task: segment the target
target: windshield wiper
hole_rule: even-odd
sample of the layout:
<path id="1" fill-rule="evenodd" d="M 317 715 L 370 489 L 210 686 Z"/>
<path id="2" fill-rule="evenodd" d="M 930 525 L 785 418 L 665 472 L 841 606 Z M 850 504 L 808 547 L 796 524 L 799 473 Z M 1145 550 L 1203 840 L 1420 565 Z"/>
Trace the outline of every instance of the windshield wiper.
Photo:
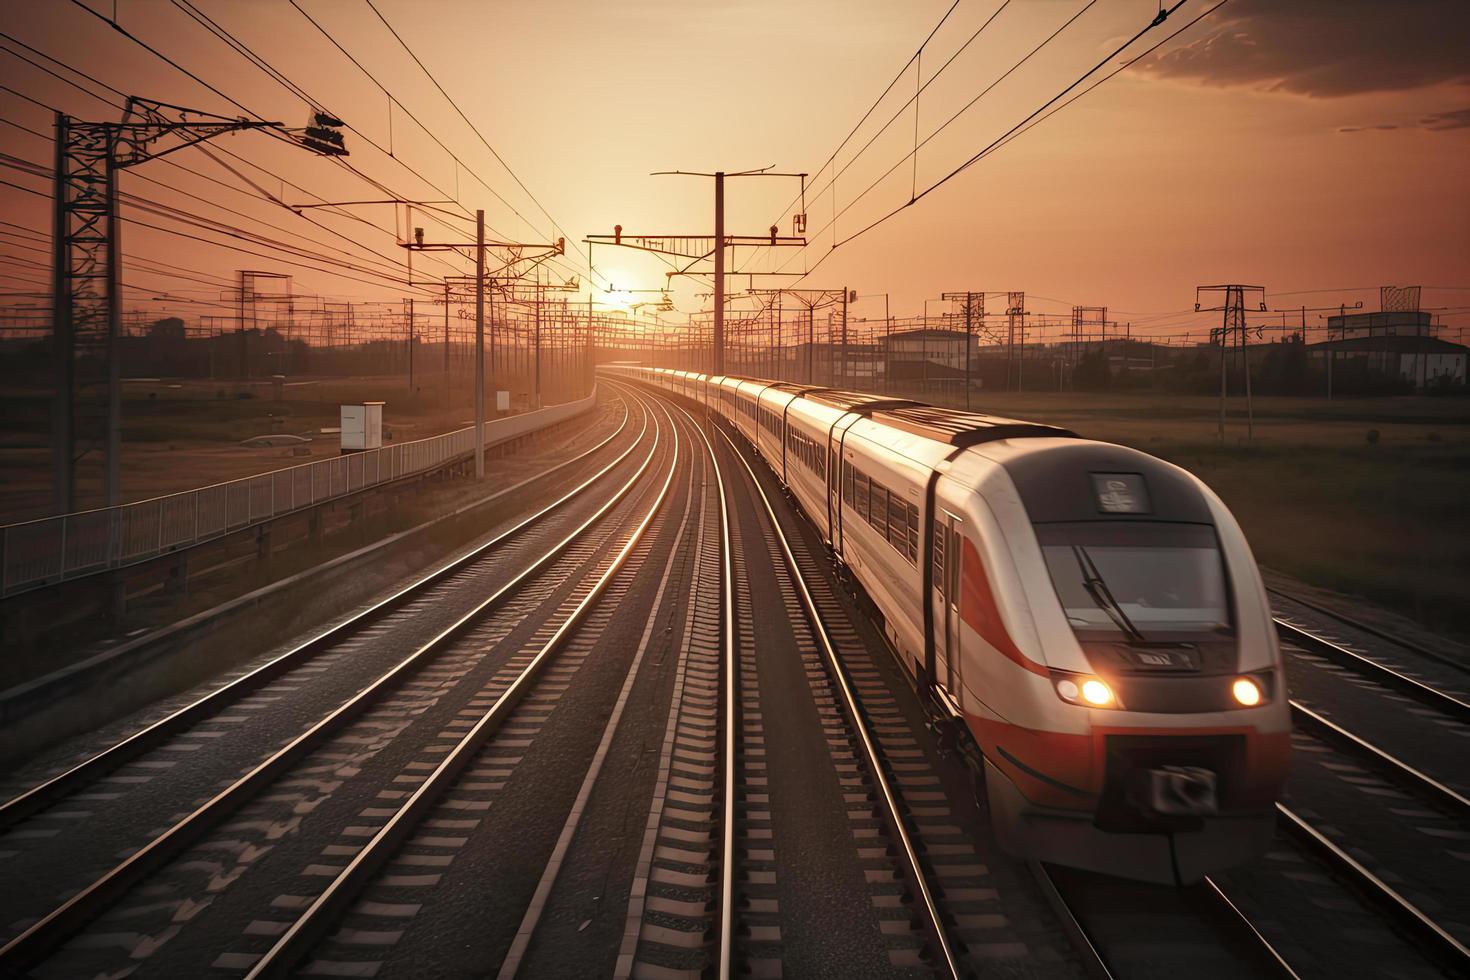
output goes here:
<path id="1" fill-rule="evenodd" d="M 1072 545 L 1073 549 L 1083 576 L 1083 583 L 1089 594 L 1097 604 L 1123 632 L 1136 642 L 1146 642 L 1146 638 L 1126 614 L 1111 592 L 1092 558 L 1085 548 L 1079 545 Z"/>

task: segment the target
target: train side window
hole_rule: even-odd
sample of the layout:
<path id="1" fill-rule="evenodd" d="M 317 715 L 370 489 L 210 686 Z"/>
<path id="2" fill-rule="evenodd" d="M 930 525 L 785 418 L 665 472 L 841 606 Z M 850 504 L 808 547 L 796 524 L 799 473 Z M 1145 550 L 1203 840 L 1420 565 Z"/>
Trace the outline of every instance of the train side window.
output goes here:
<path id="1" fill-rule="evenodd" d="M 946 595 L 945 569 L 946 549 L 946 529 L 940 521 L 933 520 L 933 557 L 932 561 L 933 569 L 933 582 L 942 597 Z"/>
<path id="2" fill-rule="evenodd" d="M 906 540 L 907 536 L 906 525 L 906 502 L 898 494 L 890 493 L 887 533 L 888 541 L 902 553 L 906 553 Z"/>
<path id="3" fill-rule="evenodd" d="M 908 531 L 906 541 L 907 547 L 904 551 L 904 557 L 908 558 L 908 564 L 916 564 L 919 559 L 919 508 L 907 501 L 904 501 L 904 524 Z"/>
<path id="4" fill-rule="evenodd" d="M 869 503 L 870 481 L 867 476 L 859 471 L 855 475 L 855 481 L 853 499 L 853 506 L 859 515 L 865 522 L 869 520 Z"/>
<path id="5" fill-rule="evenodd" d="M 868 521 L 873 528 L 886 536 L 886 516 L 888 504 L 888 490 L 876 481 L 872 481 L 870 492 L 870 510 L 868 516 Z"/>
<path id="6" fill-rule="evenodd" d="M 844 461 L 842 465 L 842 476 L 843 484 L 842 493 L 845 499 L 849 501 L 853 500 L 854 482 L 854 468 L 851 463 Z"/>

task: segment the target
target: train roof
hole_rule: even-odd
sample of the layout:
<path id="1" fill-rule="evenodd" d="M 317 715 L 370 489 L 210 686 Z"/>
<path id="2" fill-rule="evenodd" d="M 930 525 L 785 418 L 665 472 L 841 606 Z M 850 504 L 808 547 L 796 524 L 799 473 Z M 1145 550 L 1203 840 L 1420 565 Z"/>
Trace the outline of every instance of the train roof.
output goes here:
<path id="1" fill-rule="evenodd" d="M 847 411 L 861 411 L 870 413 L 890 408 L 898 408 L 908 406 L 917 406 L 922 404 L 911 400 L 883 397 L 870 394 L 827 388 L 815 388 L 803 393 L 803 397 L 807 397 L 816 402 Z"/>
<path id="2" fill-rule="evenodd" d="M 874 413 L 875 419 L 887 425 L 927 438 L 961 447 L 966 447 L 997 440 L 1024 437 L 1076 437 L 1076 432 L 1056 426 L 908 402 L 905 406 L 884 409 Z"/>
<path id="3" fill-rule="evenodd" d="M 844 411 L 858 412 L 891 427 L 938 442 L 960 447 L 966 447 L 1004 439 L 1034 437 L 1078 438 L 1076 433 L 1063 427 L 935 406 L 911 400 L 791 382 L 775 382 L 735 375 L 711 376 L 710 381 L 738 385 L 747 382 L 766 385 L 768 390 L 792 393 L 813 402 Z"/>

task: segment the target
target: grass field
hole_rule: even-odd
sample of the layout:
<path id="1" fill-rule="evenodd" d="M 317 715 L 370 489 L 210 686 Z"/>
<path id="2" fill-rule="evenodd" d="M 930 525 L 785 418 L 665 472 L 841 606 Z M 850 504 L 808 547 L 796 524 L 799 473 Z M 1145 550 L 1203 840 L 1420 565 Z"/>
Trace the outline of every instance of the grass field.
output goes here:
<path id="1" fill-rule="evenodd" d="M 124 385 L 121 477 L 123 501 L 137 500 L 250 475 L 339 454 L 339 436 L 320 429 L 339 425 L 339 404 L 370 399 L 384 401 L 385 441 L 408 441 L 471 424 L 470 395 L 457 389 L 447 398 L 438 376 L 430 376 L 416 395 L 409 392 L 403 377 L 332 379 L 305 379 L 286 385 L 278 402 L 269 383 L 129 380 Z M 0 524 L 46 516 L 52 513 L 48 391 L 19 389 L 0 391 L 0 412 L 5 420 L 0 435 Z M 102 505 L 101 455 L 89 452 L 77 464 L 78 510 Z M 250 448 L 241 441 L 275 433 L 310 437 L 296 453 L 289 447 Z M 547 391 L 547 403 L 563 400 L 560 392 Z"/>
<path id="2" fill-rule="evenodd" d="M 1359 596 L 1405 613 L 1431 629 L 1470 635 L 1470 399 L 1412 397 L 1340 400 L 1276 398 L 1256 399 L 1254 438 L 1247 441 L 1243 399 L 1233 399 L 1225 443 L 1217 441 L 1218 400 L 1204 397 L 1145 394 L 976 393 L 971 400 L 975 410 L 1061 424 L 1083 435 L 1132 446 L 1190 469 L 1213 487 L 1241 521 L 1259 562 L 1317 586 Z"/>

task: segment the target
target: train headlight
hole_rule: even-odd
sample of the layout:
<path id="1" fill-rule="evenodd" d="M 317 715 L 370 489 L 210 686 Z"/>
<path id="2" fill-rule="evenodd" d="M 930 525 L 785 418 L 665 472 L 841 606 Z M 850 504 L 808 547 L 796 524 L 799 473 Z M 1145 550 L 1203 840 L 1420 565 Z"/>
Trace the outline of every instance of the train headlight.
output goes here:
<path id="1" fill-rule="evenodd" d="M 1232 691 L 1235 701 L 1242 707 L 1253 707 L 1259 705 L 1263 699 L 1263 693 L 1258 683 L 1250 677 L 1240 677 L 1233 682 Z"/>
<path id="2" fill-rule="evenodd" d="M 1109 685 L 1100 678 L 1085 675 L 1059 674 L 1053 674 L 1054 687 L 1059 697 L 1069 703 L 1081 706 L 1104 708 L 1117 708 L 1117 700 Z"/>

